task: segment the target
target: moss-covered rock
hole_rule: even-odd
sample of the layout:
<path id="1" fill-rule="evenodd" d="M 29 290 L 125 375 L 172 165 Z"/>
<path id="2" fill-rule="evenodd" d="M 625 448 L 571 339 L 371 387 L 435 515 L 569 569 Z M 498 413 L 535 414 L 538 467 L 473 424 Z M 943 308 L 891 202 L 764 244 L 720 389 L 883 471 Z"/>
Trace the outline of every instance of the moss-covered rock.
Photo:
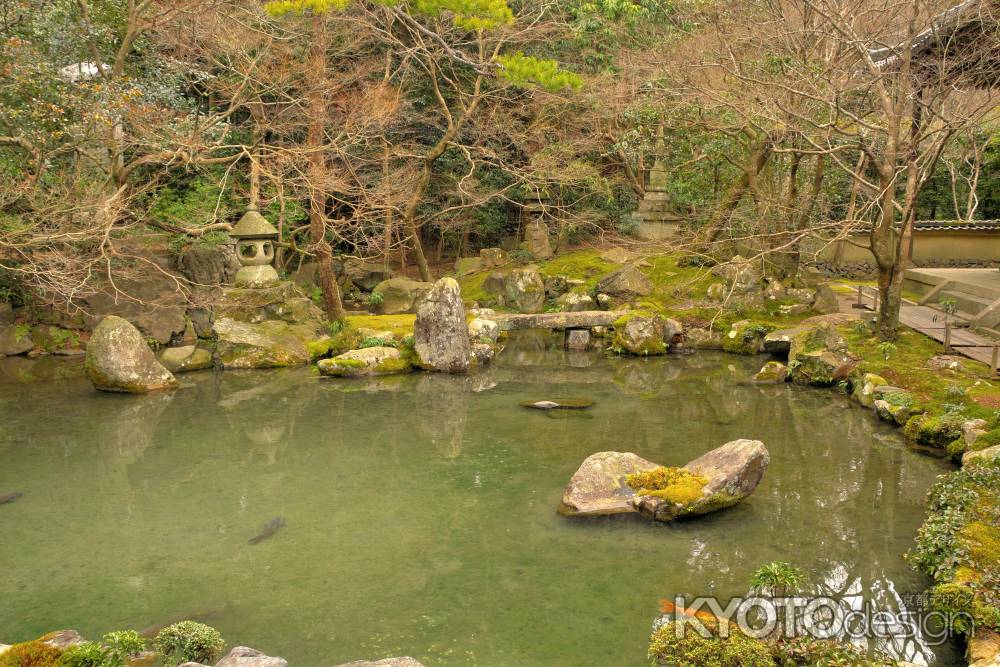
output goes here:
<path id="1" fill-rule="evenodd" d="M 664 494 L 651 493 L 637 494 L 630 500 L 639 512 L 658 521 L 671 521 L 678 518 L 705 514 L 735 505 L 753 493 L 763 476 L 770 462 L 770 455 L 762 442 L 753 440 L 736 440 L 719 447 L 688 463 L 680 469 L 665 468 L 666 474 L 654 473 L 649 478 L 664 480 Z M 634 477 L 635 483 L 646 483 L 650 480 Z M 683 469 L 684 474 L 672 472 Z"/>
<path id="2" fill-rule="evenodd" d="M 503 299 L 504 305 L 523 313 L 534 313 L 541 312 L 544 308 L 546 299 L 544 282 L 537 267 L 533 266 L 527 266 L 513 269 L 508 273 L 505 281 Z"/>
<path id="3" fill-rule="evenodd" d="M 768 361 L 753 377 L 753 382 L 757 384 L 779 384 L 785 382 L 788 376 L 788 368 L 783 364 L 776 361 Z"/>
<path id="4" fill-rule="evenodd" d="M 432 283 L 416 281 L 403 277 L 396 277 L 382 282 L 375 286 L 372 293 L 381 295 L 381 299 L 375 307 L 379 314 L 390 315 L 409 313 L 414 313 L 416 301 L 429 291 L 432 286 Z"/>
<path id="5" fill-rule="evenodd" d="M 210 351 L 194 345 L 167 348 L 159 354 L 159 359 L 162 365 L 173 373 L 201 370 L 211 368 L 213 364 L 213 357 Z"/>
<path id="6" fill-rule="evenodd" d="M 95 328 L 88 346 L 85 361 L 85 373 L 95 388 L 101 391 L 124 393 L 147 393 L 153 391 L 175 389 L 180 385 L 172 374 L 157 360 L 142 334 L 128 321 L 116 316 L 108 316 Z"/>
<path id="7" fill-rule="evenodd" d="M 307 325 L 293 325 L 283 321 L 275 320 L 254 324 L 224 318 L 216 320 L 213 326 L 217 337 L 216 355 L 225 369 L 244 369 L 286 367 L 308 364 L 312 355 L 306 344 L 316 337 L 315 327 Z"/>
<path id="8" fill-rule="evenodd" d="M 730 329 L 722 338 L 722 348 L 727 352 L 736 354 L 751 355 L 760 353 L 764 351 L 763 342 L 768 333 L 773 330 L 774 326 L 764 322 L 746 320 L 742 320 L 733 324 Z"/>
<path id="9" fill-rule="evenodd" d="M 859 381 L 855 382 L 852 393 L 852 399 L 861 405 L 868 408 L 874 408 L 874 404 L 877 399 L 875 392 L 876 387 L 884 386 L 888 384 L 885 379 L 880 376 L 873 373 L 864 373 Z"/>
<path id="10" fill-rule="evenodd" d="M 904 434 L 908 439 L 917 444 L 928 447 L 943 449 L 961 436 L 961 429 L 964 418 L 955 415 L 922 413 L 914 416 L 907 421 L 904 428 Z"/>
<path id="11" fill-rule="evenodd" d="M 828 386 L 846 379 L 859 361 L 849 352 L 847 344 L 832 322 L 822 321 L 814 326 L 807 327 L 793 335 L 789 348 L 789 364 L 792 380 L 798 384 L 817 386 Z"/>
<path id="12" fill-rule="evenodd" d="M 380 347 L 376 346 L 350 351 L 332 358 L 319 360 L 317 366 L 321 375 L 332 377 L 361 377 L 389 375 L 408 372 L 412 369 L 411 361 L 399 349 L 392 347 Z"/>
<path id="13" fill-rule="evenodd" d="M 675 337 L 682 333 L 682 326 L 677 322 L 652 311 L 644 310 L 635 310 L 626 313 L 614 321 L 614 332 L 613 349 L 630 354 L 642 356 L 657 355 L 666 353 Z"/>

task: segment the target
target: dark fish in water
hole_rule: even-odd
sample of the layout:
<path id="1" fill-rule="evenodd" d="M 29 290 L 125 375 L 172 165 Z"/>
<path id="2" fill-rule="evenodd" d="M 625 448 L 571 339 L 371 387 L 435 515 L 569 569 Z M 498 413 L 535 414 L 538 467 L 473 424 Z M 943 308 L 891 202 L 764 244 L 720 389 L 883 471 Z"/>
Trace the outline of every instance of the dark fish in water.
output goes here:
<path id="1" fill-rule="evenodd" d="M 267 539 L 276 533 L 280 529 L 285 526 L 286 522 L 283 517 L 275 517 L 266 524 L 260 534 L 252 538 L 247 542 L 251 545 L 255 545 Z"/>
<path id="2" fill-rule="evenodd" d="M 11 502 L 23 496 L 23 492 L 11 492 L 13 493 L 4 494 L 0 495 L 0 504 L 3 504 Z"/>

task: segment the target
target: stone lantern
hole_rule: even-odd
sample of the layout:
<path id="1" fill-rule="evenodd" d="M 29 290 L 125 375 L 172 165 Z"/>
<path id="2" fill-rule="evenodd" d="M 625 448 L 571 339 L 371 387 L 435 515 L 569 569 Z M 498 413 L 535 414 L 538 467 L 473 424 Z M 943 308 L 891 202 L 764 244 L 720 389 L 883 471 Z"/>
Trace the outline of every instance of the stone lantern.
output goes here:
<path id="1" fill-rule="evenodd" d="M 235 277 L 236 287 L 253 288 L 269 287 L 279 281 L 279 277 L 272 265 L 275 254 L 275 246 L 279 236 L 278 230 L 261 215 L 255 206 L 251 205 L 229 234 L 236 242 L 236 251 L 241 267 Z"/>

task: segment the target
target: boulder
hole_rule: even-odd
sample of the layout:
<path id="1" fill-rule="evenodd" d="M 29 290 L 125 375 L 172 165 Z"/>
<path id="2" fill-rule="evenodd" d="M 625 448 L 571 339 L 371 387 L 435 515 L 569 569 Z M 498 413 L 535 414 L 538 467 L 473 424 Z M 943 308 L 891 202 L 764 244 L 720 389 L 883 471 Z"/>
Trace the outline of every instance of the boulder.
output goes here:
<path id="1" fill-rule="evenodd" d="M 976 463 L 983 463 L 991 461 L 1000 456 L 1000 445 L 996 445 L 977 451 L 971 451 L 963 454 L 961 460 L 962 465 L 965 466 Z"/>
<path id="2" fill-rule="evenodd" d="M 10 324 L 5 326 L 0 325 L 0 357 L 5 356 L 14 356 L 27 353 L 33 349 L 35 345 L 31 336 L 30 327 L 14 324 Z"/>
<path id="3" fill-rule="evenodd" d="M 397 277 L 378 283 L 372 291 L 382 295 L 382 301 L 374 308 L 379 314 L 388 315 L 411 313 L 415 312 L 416 302 L 431 289 L 432 283 L 417 281 L 402 277 Z"/>
<path id="4" fill-rule="evenodd" d="M 772 354 L 781 356 L 787 355 L 790 349 L 792 338 L 798 330 L 790 329 L 783 330 L 771 331 L 764 336 L 763 343 L 763 351 Z"/>
<path id="5" fill-rule="evenodd" d="M 788 368 L 783 364 L 776 361 L 769 361 L 762 367 L 758 373 L 753 376 L 753 382 L 756 384 L 779 384 L 786 381 L 788 374 Z"/>
<path id="6" fill-rule="evenodd" d="M 78 631 L 72 630 L 62 630 L 48 633 L 44 637 L 44 643 L 64 651 L 71 647 L 83 644 L 85 641 Z"/>
<path id="7" fill-rule="evenodd" d="M 861 381 L 855 382 L 852 394 L 852 399 L 864 407 L 870 408 L 874 408 L 874 402 L 878 398 L 875 394 L 876 388 L 887 385 L 886 380 L 880 376 L 872 373 L 865 373 L 862 377 Z"/>
<path id="8" fill-rule="evenodd" d="M 375 661 L 356 661 L 335 666 L 336 667 L 424 667 L 424 665 L 412 657 L 394 657 L 392 658 L 387 658 Z"/>
<path id="9" fill-rule="evenodd" d="M 760 290 L 763 277 L 763 272 L 759 262 L 753 262 L 737 254 L 728 262 L 716 265 L 710 270 L 713 274 L 723 278 L 726 283 L 727 290 L 737 294 L 743 294 Z"/>
<path id="10" fill-rule="evenodd" d="M 748 320 L 742 320 L 732 324 L 730 329 L 722 339 L 722 346 L 725 351 L 736 354 L 751 355 L 761 353 L 764 349 L 764 339 L 769 332 L 770 326 L 765 324 Z"/>
<path id="11" fill-rule="evenodd" d="M 721 282 L 710 284 L 706 291 L 706 297 L 711 301 L 720 302 L 725 300 L 727 294 L 726 285 Z"/>
<path id="12" fill-rule="evenodd" d="M 567 331 L 566 338 L 566 349 L 573 351 L 584 351 L 588 349 L 590 345 L 591 337 L 590 331 L 586 329 L 573 329 Z"/>
<path id="13" fill-rule="evenodd" d="M 629 260 L 629 253 L 624 247 L 617 246 L 604 251 L 600 255 L 600 257 L 603 261 L 614 264 L 623 264 Z"/>
<path id="14" fill-rule="evenodd" d="M 472 343 L 470 347 L 471 351 L 470 364 L 474 364 L 479 366 L 483 366 L 489 364 L 497 354 L 498 348 L 495 344 L 485 343 Z"/>
<path id="15" fill-rule="evenodd" d="M 285 659 L 278 657 L 272 657 L 249 647 L 237 646 L 232 649 L 223 659 L 216 663 L 215 667 L 288 667 L 288 663 Z"/>
<path id="16" fill-rule="evenodd" d="M 542 260 L 552 258 L 553 252 L 551 248 L 547 226 L 542 222 L 536 220 L 525 225 L 524 232 L 524 239 L 521 247 L 530 253 L 535 259 Z"/>
<path id="17" fill-rule="evenodd" d="M 468 327 L 470 339 L 476 343 L 494 344 L 498 341 L 500 333 L 499 325 L 494 320 L 477 317 L 470 322 Z"/>
<path id="18" fill-rule="evenodd" d="M 375 346 L 350 351 L 329 359 L 323 359 L 318 362 L 318 369 L 321 375 L 332 377 L 360 377 L 388 375 L 408 372 L 411 368 L 409 362 L 403 358 L 399 350 L 393 347 L 384 347 Z"/>
<path id="19" fill-rule="evenodd" d="M 415 349 L 422 366 L 430 370 L 453 373 L 467 371 L 470 363 L 471 351 L 468 328 L 459 285 L 454 279 L 445 277 L 437 281 L 418 306 L 414 327 Z"/>
<path id="20" fill-rule="evenodd" d="M 569 290 L 569 286 L 567 278 L 561 275 L 555 275 L 553 276 L 544 276 L 543 280 L 545 293 L 548 298 L 554 299 L 563 295 Z"/>
<path id="21" fill-rule="evenodd" d="M 266 289 L 226 288 L 216 306 L 215 318 L 212 324 L 212 333 L 217 340 L 216 355 L 225 368 L 265 368 L 300 365 L 310 362 L 307 344 L 326 335 L 323 314 L 301 290 L 288 280 Z"/>
<path id="22" fill-rule="evenodd" d="M 653 285 L 649 278 L 637 267 L 633 265 L 629 265 L 602 278 L 596 285 L 596 291 L 599 295 L 604 294 L 614 297 L 629 299 L 639 296 L 648 296 L 653 290 Z"/>
<path id="23" fill-rule="evenodd" d="M 456 275 L 460 277 L 470 275 L 483 269 L 482 259 L 479 257 L 458 258 L 455 263 L 454 268 Z"/>
<path id="24" fill-rule="evenodd" d="M 785 299 L 786 292 L 785 288 L 779 280 L 775 279 L 769 279 L 764 290 L 764 298 L 769 301 Z"/>
<path id="25" fill-rule="evenodd" d="M 315 336 L 315 330 L 307 326 L 290 324 L 280 320 L 270 320 L 258 323 L 241 322 L 228 317 L 215 320 L 213 329 L 217 337 L 216 355 L 225 369 L 269 368 L 302 365 L 309 363 L 311 356 L 305 344 Z"/>
<path id="26" fill-rule="evenodd" d="M 502 271 L 493 271 L 484 279 L 482 287 L 485 292 L 492 295 L 502 296 L 505 290 L 507 281 L 507 273 Z"/>
<path id="27" fill-rule="evenodd" d="M 789 288 L 785 290 L 783 298 L 787 301 L 791 302 L 796 305 L 811 306 L 815 303 L 816 294 L 814 290 L 807 288 Z"/>
<path id="28" fill-rule="evenodd" d="M 883 398 L 876 398 L 873 402 L 873 407 L 878 417 L 883 420 L 899 426 L 904 426 L 913 415 L 910 405 L 903 403 L 895 403 Z M 876 396 L 880 395 L 876 392 Z"/>
<path id="29" fill-rule="evenodd" d="M 717 331 L 712 331 L 706 328 L 696 327 L 685 330 L 685 345 L 693 349 L 702 349 L 719 350 L 723 349 L 723 339 Z"/>
<path id="30" fill-rule="evenodd" d="M 830 314 L 839 312 L 840 308 L 840 304 L 837 295 L 829 284 L 822 284 L 817 287 L 814 300 L 812 306 L 813 310 L 823 314 Z"/>
<path id="31" fill-rule="evenodd" d="M 600 452 L 589 456 L 572 476 L 564 492 L 559 512 L 571 516 L 590 516 L 633 513 L 637 510 L 630 501 L 636 493 L 624 482 L 627 475 L 655 469 L 658 465 L 642 458 L 633 453 L 611 452 Z"/>
<path id="32" fill-rule="evenodd" d="M 349 258 L 344 263 L 343 273 L 346 278 L 357 287 L 364 291 L 371 291 L 380 283 L 392 277 L 384 265 L 353 258 Z"/>
<path id="33" fill-rule="evenodd" d="M 622 315 L 614 324 L 615 334 L 613 346 L 628 353 L 642 356 L 664 354 L 668 349 L 674 337 L 682 331 L 682 327 L 678 322 L 664 317 L 658 314 L 645 311 L 632 311 Z"/>
<path id="34" fill-rule="evenodd" d="M 792 379 L 795 383 L 816 386 L 828 386 L 846 378 L 859 361 L 848 350 L 846 342 L 831 322 L 823 321 L 812 327 L 808 327 L 793 336 L 789 350 L 789 363 Z"/>
<path id="35" fill-rule="evenodd" d="M 533 266 L 512 269 L 506 277 L 504 295 L 504 305 L 523 313 L 535 313 L 540 312 L 544 309 L 545 301 L 545 292 L 543 280 L 537 268 Z"/>
<path id="36" fill-rule="evenodd" d="M 961 429 L 963 442 L 966 448 L 971 447 L 978 438 L 987 433 L 986 427 L 987 421 L 983 419 L 972 419 L 962 423 Z"/>
<path id="37" fill-rule="evenodd" d="M 186 372 L 211 368 L 213 364 L 213 358 L 211 353 L 194 345 L 168 348 L 159 353 L 159 362 L 172 373 Z"/>
<path id="38" fill-rule="evenodd" d="M 222 244 L 211 246 L 200 244 L 194 244 L 179 254 L 176 259 L 176 264 L 178 271 L 194 284 L 206 286 L 230 285 L 240 267 L 239 259 L 232 245 Z"/>
<path id="39" fill-rule="evenodd" d="M 507 262 L 504 251 L 500 248 L 484 248 L 480 250 L 479 255 L 481 262 L 481 268 L 484 270 L 498 268 L 504 265 Z"/>
<path id="40" fill-rule="evenodd" d="M 658 521 L 670 521 L 679 517 L 704 514 L 735 505 L 753 493 L 763 476 L 770 462 L 769 452 L 761 441 L 740 439 L 721 446 L 686 464 L 683 469 L 706 480 L 701 492 L 701 496 L 696 500 L 679 504 L 660 497 L 647 495 L 631 497 L 631 501 L 641 513 Z"/>
<path id="41" fill-rule="evenodd" d="M 1000 667 L 1000 633 L 987 629 L 977 629 L 972 637 L 968 639 L 967 658 L 969 667 Z"/>
<path id="42" fill-rule="evenodd" d="M 128 320 L 115 316 L 108 316 L 102 320 L 94 330 L 88 345 L 85 361 L 85 373 L 95 388 L 102 391 L 126 393 L 145 393 L 153 391 L 176 388 L 179 384 L 172 374 L 158 362 L 142 334 Z"/>
<path id="43" fill-rule="evenodd" d="M 579 312 L 592 310 L 596 308 L 596 304 L 594 300 L 590 295 L 573 292 L 569 292 L 557 298 L 556 303 L 561 311 L 572 312 Z"/>

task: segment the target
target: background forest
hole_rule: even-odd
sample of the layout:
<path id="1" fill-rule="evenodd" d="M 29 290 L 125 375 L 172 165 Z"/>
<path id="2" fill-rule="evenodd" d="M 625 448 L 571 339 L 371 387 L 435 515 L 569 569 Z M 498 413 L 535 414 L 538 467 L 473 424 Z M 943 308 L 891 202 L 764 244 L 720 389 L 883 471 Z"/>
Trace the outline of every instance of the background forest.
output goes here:
<path id="1" fill-rule="evenodd" d="M 1000 218 L 1000 160 L 992 88 L 967 73 L 983 71 L 995 43 L 955 41 L 933 67 L 908 45 L 956 2 L 845 0 L 734 2 L 706 0 L 519 0 L 276 0 L 0 0 L 0 283 L 7 296 L 70 305 L 122 273 L 150 270 L 120 242 L 152 229 L 168 234 L 174 247 L 219 243 L 248 205 L 255 205 L 281 230 L 280 270 L 318 259 L 326 309 L 331 318 L 343 313 L 333 258 L 358 257 L 394 265 L 427 281 L 441 263 L 498 244 L 519 231 L 518 205 L 541 199 L 552 205 L 549 230 L 560 247 L 600 238 L 634 243 L 635 211 L 654 160 L 667 172 L 670 208 L 691 233 L 686 249 L 719 255 L 712 244 L 750 238 L 781 272 L 793 274 L 810 250 L 868 226 L 884 295 L 898 289 L 901 245 L 889 230 L 916 220 Z"/>

